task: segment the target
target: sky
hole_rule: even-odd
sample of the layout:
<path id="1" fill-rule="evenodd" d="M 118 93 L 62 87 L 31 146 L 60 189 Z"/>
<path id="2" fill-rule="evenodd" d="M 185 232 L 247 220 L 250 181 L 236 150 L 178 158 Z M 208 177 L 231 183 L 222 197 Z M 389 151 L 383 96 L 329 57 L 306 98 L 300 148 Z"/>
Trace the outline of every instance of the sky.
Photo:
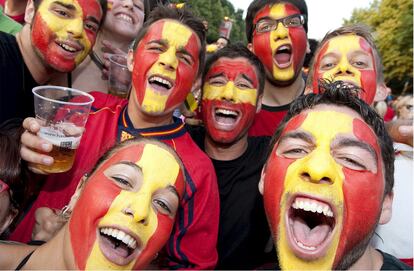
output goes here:
<path id="1" fill-rule="evenodd" d="M 308 8 L 308 38 L 321 40 L 328 31 L 341 26 L 343 22 L 343 19 L 349 19 L 351 16 L 354 8 L 365 8 L 369 6 L 372 1 L 370 0 L 306 0 Z M 228 0 L 234 5 L 235 9 L 239 8 L 245 11 L 244 15 L 245 15 L 248 7 L 252 0 Z"/>

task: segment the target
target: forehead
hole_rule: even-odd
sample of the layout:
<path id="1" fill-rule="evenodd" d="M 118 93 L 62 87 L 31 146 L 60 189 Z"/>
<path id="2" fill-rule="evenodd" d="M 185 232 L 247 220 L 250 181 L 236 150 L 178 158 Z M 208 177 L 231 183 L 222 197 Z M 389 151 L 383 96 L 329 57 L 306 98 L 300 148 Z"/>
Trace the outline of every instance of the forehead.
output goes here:
<path id="1" fill-rule="evenodd" d="M 260 19 L 264 17 L 270 17 L 276 19 L 282 18 L 288 16 L 296 14 L 300 14 L 300 12 L 298 8 L 293 5 L 289 3 L 278 3 L 276 4 L 271 4 L 267 5 L 264 7 L 256 14 L 254 22 L 255 23 Z"/>
<path id="2" fill-rule="evenodd" d="M 230 79 L 235 79 L 239 75 L 243 74 L 247 76 L 253 80 L 257 80 L 257 76 L 256 71 L 253 65 L 249 61 L 249 60 L 243 57 L 231 58 L 226 57 L 222 57 L 215 61 L 208 72 L 206 77 L 217 74 L 221 73 Z"/>
<path id="3" fill-rule="evenodd" d="M 74 6 L 78 12 L 81 12 L 83 17 L 93 16 L 94 17 L 99 20 L 101 19 L 103 13 L 99 1 L 95 0 L 42 0 L 39 6 L 39 10 L 43 10 L 43 7 L 47 8 L 52 4 L 60 4 L 66 6 Z"/>
<path id="4" fill-rule="evenodd" d="M 335 37 L 327 41 L 323 47 L 322 55 L 333 52 L 339 52 L 345 54 L 349 52 L 360 51 L 367 53 L 372 55 L 372 51 L 371 47 L 367 41 L 363 38 L 359 36 L 351 34 L 346 34 L 348 35 L 343 35 Z"/>

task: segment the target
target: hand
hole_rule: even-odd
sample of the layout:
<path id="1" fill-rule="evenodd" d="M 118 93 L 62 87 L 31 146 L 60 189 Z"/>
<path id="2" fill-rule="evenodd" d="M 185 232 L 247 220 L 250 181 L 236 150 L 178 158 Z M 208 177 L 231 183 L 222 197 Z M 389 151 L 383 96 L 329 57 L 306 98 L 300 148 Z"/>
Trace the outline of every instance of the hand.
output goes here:
<path id="1" fill-rule="evenodd" d="M 35 168 L 33 164 L 40 164 L 48 166 L 52 165 L 54 161 L 53 157 L 43 154 L 52 151 L 52 144 L 46 140 L 40 138 L 37 134 L 40 130 L 40 124 L 38 119 L 32 118 L 26 118 L 23 123 L 23 127 L 27 130 L 21 135 L 21 147 L 20 152 L 22 159 L 29 163 L 28 167 L 32 171 L 39 174 L 46 174 L 46 173 L 36 168 Z"/>
<path id="2" fill-rule="evenodd" d="M 184 119 L 185 123 L 189 125 L 199 126 L 203 125 L 203 121 L 199 119 L 196 118 L 197 113 L 189 111 L 183 102 L 183 104 L 179 107 L 181 114 L 185 117 Z"/>
<path id="3" fill-rule="evenodd" d="M 103 40 L 102 43 L 103 47 L 102 48 L 103 53 L 104 51 L 103 57 L 103 61 L 104 67 L 102 71 L 102 79 L 104 80 L 108 80 L 109 72 L 109 68 L 110 64 L 109 57 L 113 54 L 127 55 L 125 52 L 118 48 L 113 46 L 109 41 L 105 40 Z"/>
<path id="4" fill-rule="evenodd" d="M 388 132 L 393 140 L 393 141 L 413 146 L 413 125 L 412 120 L 404 120 L 398 119 L 391 122 L 386 123 L 386 127 Z"/>
<path id="5" fill-rule="evenodd" d="M 60 214 L 59 216 L 60 210 L 52 209 L 45 207 L 39 207 L 35 212 L 35 225 L 32 234 L 32 240 L 37 240 L 46 241 L 46 242 L 53 238 L 59 230 L 63 227 L 67 220 L 63 218 Z"/>

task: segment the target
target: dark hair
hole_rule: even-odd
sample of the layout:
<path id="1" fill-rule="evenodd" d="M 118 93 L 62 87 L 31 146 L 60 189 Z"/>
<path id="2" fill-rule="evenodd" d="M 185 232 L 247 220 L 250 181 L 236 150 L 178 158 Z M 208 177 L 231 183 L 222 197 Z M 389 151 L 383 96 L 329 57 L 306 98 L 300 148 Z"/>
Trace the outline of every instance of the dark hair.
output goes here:
<path id="1" fill-rule="evenodd" d="M 305 22 L 303 26 L 307 34 L 308 28 L 308 15 L 307 6 L 305 0 L 255 0 L 249 5 L 245 21 L 246 23 L 246 36 L 247 38 L 249 43 L 252 42 L 252 39 L 254 27 L 253 22 L 256 15 L 265 5 L 268 5 L 282 3 L 288 3 L 293 5 L 298 8 L 301 14 L 305 15 Z"/>
<path id="2" fill-rule="evenodd" d="M 263 93 L 265 81 L 265 70 L 263 65 L 256 55 L 252 53 L 249 49 L 241 43 L 237 43 L 228 45 L 217 51 L 208 58 L 206 62 L 203 74 L 202 82 L 203 86 L 205 82 L 205 77 L 213 64 L 221 58 L 226 57 L 232 59 L 240 57 L 246 58 L 249 62 L 254 68 L 258 77 L 258 95 L 261 95 Z"/>
<path id="3" fill-rule="evenodd" d="M 157 21 L 165 19 L 170 19 L 175 20 L 187 26 L 195 32 L 198 37 L 200 41 L 201 47 L 199 54 L 199 68 L 198 75 L 201 74 L 203 65 L 204 64 L 206 43 L 205 38 L 206 36 L 204 24 L 188 10 L 185 8 L 180 9 L 165 7 L 167 6 L 158 6 L 153 10 L 145 23 L 138 33 L 136 38 L 133 42 L 131 47 L 132 47 L 134 51 L 141 40 L 145 35 L 152 24 Z"/>
<path id="4" fill-rule="evenodd" d="M 384 81 L 383 68 L 378 50 L 376 46 L 369 27 L 365 25 L 361 24 L 352 24 L 354 25 L 343 26 L 336 29 L 330 32 L 328 32 L 319 44 L 316 50 L 309 70 L 307 82 L 306 83 L 307 87 L 312 87 L 313 81 L 313 76 L 315 69 L 314 65 L 316 64 L 316 60 L 323 46 L 331 39 L 339 36 L 348 35 L 355 35 L 361 37 L 366 40 L 372 49 L 377 73 L 377 83 L 383 83 Z"/>
<path id="5" fill-rule="evenodd" d="M 99 24 L 99 26 L 103 26 L 102 25 L 105 20 L 106 15 L 107 11 L 107 5 L 108 7 L 107 0 L 98 0 L 100 4 L 102 11 L 102 16 L 101 20 Z M 33 2 L 35 10 L 36 11 L 43 0 L 33 0 Z M 91 0 L 87 0 L 89 1 Z"/>
<path id="6" fill-rule="evenodd" d="M 334 82 L 324 81 L 320 81 L 319 88 L 320 94 L 310 94 L 299 97 L 292 103 L 288 112 L 276 131 L 272 138 L 268 155 L 268 159 L 272 152 L 276 142 L 278 141 L 286 125 L 291 118 L 299 114 L 304 110 L 311 109 L 317 105 L 322 104 L 326 104 L 344 106 L 353 110 L 359 114 L 362 118 L 373 130 L 377 137 L 377 141 L 380 147 L 385 173 L 385 188 L 384 195 L 388 194 L 392 191 L 394 183 L 394 154 L 393 143 L 386 129 L 382 118 L 367 104 L 356 96 L 360 90 L 356 86 L 339 81 Z"/>
<path id="7" fill-rule="evenodd" d="M 168 5 L 169 3 L 169 1 L 167 0 L 143 0 L 145 9 L 145 13 L 144 22 L 147 20 L 152 10 L 158 6 L 163 5 Z"/>

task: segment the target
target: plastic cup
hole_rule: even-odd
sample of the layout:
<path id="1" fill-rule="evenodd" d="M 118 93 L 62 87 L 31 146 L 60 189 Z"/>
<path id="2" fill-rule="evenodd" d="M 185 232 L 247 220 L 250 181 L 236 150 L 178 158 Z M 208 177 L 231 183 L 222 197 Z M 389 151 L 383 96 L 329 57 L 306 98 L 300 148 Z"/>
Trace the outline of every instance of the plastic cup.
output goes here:
<path id="1" fill-rule="evenodd" d="M 94 100 L 93 96 L 79 90 L 64 87 L 52 86 L 40 86 L 33 88 L 35 112 L 36 117 L 39 121 L 41 126 L 38 136 L 50 142 L 53 146 L 52 152 L 44 153 L 54 158 L 54 163 L 50 166 L 38 164 L 32 166 L 45 173 L 56 173 L 65 172 L 71 169 L 75 156 L 76 150 L 79 146 L 86 122 L 88 118 L 91 106 Z"/>
<path id="2" fill-rule="evenodd" d="M 108 93 L 123 98 L 127 98 L 130 90 L 131 84 L 131 73 L 127 67 L 127 59 L 125 55 L 115 54 L 109 57 L 110 62 L 109 73 L 109 80 Z"/>

